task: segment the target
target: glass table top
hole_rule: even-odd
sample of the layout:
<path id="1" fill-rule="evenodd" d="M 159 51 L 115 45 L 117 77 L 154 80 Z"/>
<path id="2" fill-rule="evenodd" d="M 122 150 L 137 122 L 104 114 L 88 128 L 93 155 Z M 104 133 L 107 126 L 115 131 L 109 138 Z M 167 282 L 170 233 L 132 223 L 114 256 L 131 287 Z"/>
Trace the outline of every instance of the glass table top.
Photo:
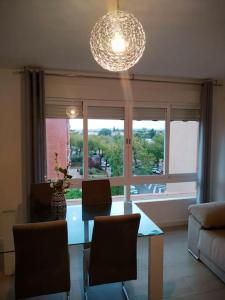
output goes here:
<path id="1" fill-rule="evenodd" d="M 139 227 L 138 236 L 145 236 L 160 235 L 164 232 L 133 202 L 128 202 L 120 201 L 118 202 L 114 202 L 110 205 L 87 206 L 85 207 L 81 205 L 68 205 L 67 207 L 66 218 L 68 226 L 68 241 L 70 245 L 90 243 L 92 238 L 92 233 L 94 222 L 94 216 L 104 216 L 111 215 L 111 216 L 128 214 L 135 213 L 140 213 L 141 215 L 140 225 Z"/>
<path id="2" fill-rule="evenodd" d="M 135 213 L 140 213 L 141 217 L 139 229 L 138 236 L 149 236 L 162 235 L 163 232 L 147 215 L 133 202 L 116 201 L 109 205 L 86 206 L 78 205 L 67 205 L 66 210 L 60 211 L 55 211 L 48 207 L 35 209 L 31 209 L 30 220 L 29 218 L 28 222 L 41 222 L 65 219 L 67 220 L 68 234 L 68 241 L 69 245 L 83 244 L 91 242 L 94 222 L 94 216 L 121 215 Z M 15 211 L 10 211 L 5 212 L 6 223 L 7 221 L 8 226 L 12 228 L 15 223 Z M 0 248 L 0 253 L 13 252 L 14 250 L 10 243 L 10 246 L 6 246 L 1 250 Z M 12 233 L 12 230 L 9 231 Z"/>

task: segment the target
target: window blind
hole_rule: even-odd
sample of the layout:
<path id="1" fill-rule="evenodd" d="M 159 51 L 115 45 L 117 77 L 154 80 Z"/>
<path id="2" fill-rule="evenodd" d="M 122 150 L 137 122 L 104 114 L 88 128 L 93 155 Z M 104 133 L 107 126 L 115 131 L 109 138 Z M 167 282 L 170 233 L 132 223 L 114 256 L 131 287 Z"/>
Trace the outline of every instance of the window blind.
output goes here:
<path id="1" fill-rule="evenodd" d="M 124 120 L 124 107 L 120 107 L 100 106 L 92 106 L 88 107 L 88 119 L 107 119 Z"/>
<path id="2" fill-rule="evenodd" d="M 63 118 L 61 119 L 69 118 L 67 115 L 67 108 L 72 107 L 75 109 L 76 113 L 76 118 L 81 118 L 83 117 L 82 102 L 83 101 L 73 101 L 72 99 L 54 98 L 46 98 L 45 103 L 46 114 L 46 118 Z"/>
<path id="3" fill-rule="evenodd" d="M 133 120 L 138 120 L 136 121 L 145 120 L 165 120 L 166 112 L 167 111 L 163 108 L 157 108 L 139 107 L 135 107 L 133 111 Z"/>
<path id="4" fill-rule="evenodd" d="M 200 117 L 200 111 L 199 109 L 195 109 L 179 108 L 172 108 L 171 111 L 171 121 L 199 121 Z"/>

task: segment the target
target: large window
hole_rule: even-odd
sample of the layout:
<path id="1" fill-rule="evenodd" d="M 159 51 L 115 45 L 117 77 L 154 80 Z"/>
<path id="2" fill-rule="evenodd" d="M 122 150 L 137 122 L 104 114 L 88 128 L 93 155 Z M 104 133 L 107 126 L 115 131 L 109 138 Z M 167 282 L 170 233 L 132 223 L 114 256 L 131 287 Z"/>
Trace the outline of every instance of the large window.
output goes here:
<path id="1" fill-rule="evenodd" d="M 69 172 L 73 176 L 71 189 L 67 195 L 67 199 L 81 199 L 82 192 L 81 187 L 82 180 L 108 178 L 111 183 L 113 200 L 119 199 L 136 200 L 178 199 L 196 196 L 196 179 L 198 143 L 199 111 L 197 107 L 173 107 L 173 105 L 150 105 L 146 103 L 133 106 L 133 103 L 116 104 L 111 102 L 104 103 L 84 101 L 76 104 L 79 110 L 77 118 L 68 120 L 64 112 L 66 104 L 56 110 L 48 107 L 49 116 L 46 120 L 47 152 L 47 164 L 48 178 L 55 178 L 54 163 L 54 152 L 59 153 L 59 163 L 64 166 L 70 162 Z"/>

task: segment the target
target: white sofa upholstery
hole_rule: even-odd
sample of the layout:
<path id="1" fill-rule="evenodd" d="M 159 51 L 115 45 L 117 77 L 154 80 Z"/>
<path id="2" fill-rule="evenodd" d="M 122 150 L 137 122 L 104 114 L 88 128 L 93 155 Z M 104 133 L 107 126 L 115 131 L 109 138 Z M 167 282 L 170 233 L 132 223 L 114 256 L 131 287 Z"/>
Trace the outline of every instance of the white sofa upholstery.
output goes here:
<path id="1" fill-rule="evenodd" d="M 225 202 L 210 202 L 212 203 L 192 205 L 189 208 L 188 235 L 188 250 L 193 254 L 195 258 L 200 259 L 204 263 L 225 282 Z"/>

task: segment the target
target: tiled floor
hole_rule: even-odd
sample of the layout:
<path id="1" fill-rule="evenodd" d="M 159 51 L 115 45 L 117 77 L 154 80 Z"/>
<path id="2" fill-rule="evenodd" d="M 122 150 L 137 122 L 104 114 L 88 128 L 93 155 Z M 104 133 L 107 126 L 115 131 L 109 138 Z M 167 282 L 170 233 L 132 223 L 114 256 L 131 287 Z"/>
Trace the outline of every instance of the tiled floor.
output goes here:
<path id="1" fill-rule="evenodd" d="M 225 284 L 221 281 L 201 263 L 193 258 L 187 251 L 187 231 L 184 229 L 174 229 L 165 232 L 164 261 L 164 300 L 225 300 Z M 147 240 L 143 238 L 138 241 L 138 280 L 130 282 L 127 289 L 131 300 L 147 300 Z M 82 273 L 82 248 L 79 246 L 70 246 L 71 273 L 71 300 L 79 300 L 83 299 Z M 90 288 L 89 295 L 89 300 L 120 300 L 124 299 L 121 290 L 120 284 L 113 284 L 111 285 L 99 286 Z M 13 277 L 0 277 L 0 300 L 9 300 L 14 299 L 13 292 Z M 32 299 L 41 300 L 60 300 L 66 297 L 62 294 L 39 297 Z"/>

